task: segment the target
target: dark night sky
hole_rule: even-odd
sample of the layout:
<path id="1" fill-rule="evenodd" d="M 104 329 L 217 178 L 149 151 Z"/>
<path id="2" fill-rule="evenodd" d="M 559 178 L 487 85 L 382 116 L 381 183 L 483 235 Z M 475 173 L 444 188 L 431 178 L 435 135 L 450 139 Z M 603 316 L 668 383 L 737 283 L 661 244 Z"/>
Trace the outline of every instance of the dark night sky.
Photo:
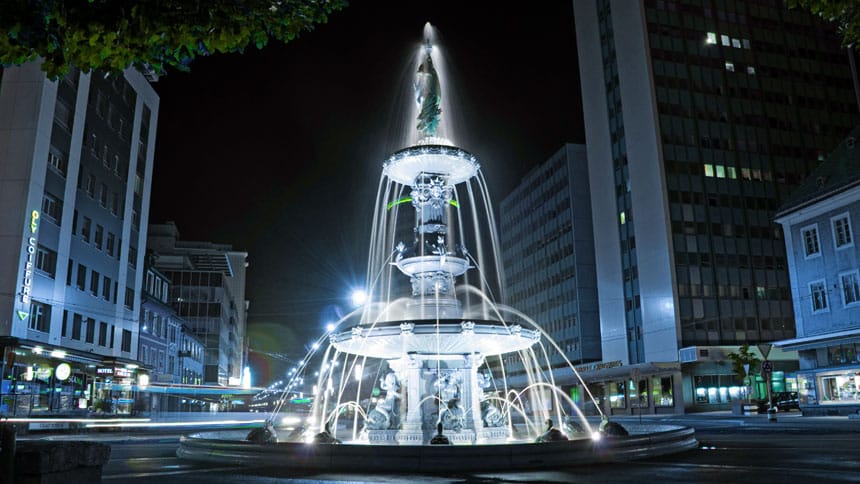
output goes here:
<path id="1" fill-rule="evenodd" d="M 175 220 L 183 239 L 228 243 L 249 253 L 247 297 L 250 301 L 249 330 L 251 349 L 301 356 L 302 348 L 321 333 L 332 312 L 347 306 L 350 289 L 363 284 L 373 205 L 384 158 L 398 147 L 391 144 L 396 94 L 415 46 L 421 41 L 423 25 L 428 21 L 435 25 L 453 75 L 442 94 L 456 89 L 461 129 L 460 144 L 479 158 L 496 206 L 530 167 L 550 157 L 563 143 L 584 141 L 572 6 L 570 0 L 541 2 L 536 6 L 511 9 L 490 1 L 456 1 L 354 0 L 350 5 L 289 44 L 273 44 L 261 50 L 251 49 L 242 55 L 220 55 L 195 60 L 189 73 L 170 73 L 153 85 L 161 97 L 150 223 Z M 280 377 L 283 363 L 270 364 L 252 352 L 256 385 Z"/>

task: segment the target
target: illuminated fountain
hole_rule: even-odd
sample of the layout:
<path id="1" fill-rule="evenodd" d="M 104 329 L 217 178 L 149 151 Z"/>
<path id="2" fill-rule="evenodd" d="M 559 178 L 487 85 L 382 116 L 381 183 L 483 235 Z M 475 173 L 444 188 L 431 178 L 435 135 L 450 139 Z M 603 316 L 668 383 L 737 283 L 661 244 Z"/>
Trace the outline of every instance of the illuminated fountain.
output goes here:
<path id="1" fill-rule="evenodd" d="M 495 302 L 487 273 L 501 280 L 494 220 L 480 166 L 474 155 L 454 145 L 452 131 L 441 115 L 446 110 L 442 103 L 438 48 L 432 44 L 432 30 L 427 24 L 424 42 L 416 54 L 414 119 L 418 120 L 406 147 L 394 153 L 384 163 L 374 215 L 368 263 L 368 282 L 371 302 L 339 321 L 333 330 L 318 341 L 293 376 L 294 381 L 316 373 L 311 413 L 304 424 L 291 430 L 282 428 L 282 408 L 274 410 L 265 428 L 256 430 L 239 443 L 226 434 L 200 434 L 183 438 L 178 455 L 190 458 L 222 461 L 233 456 L 237 462 L 307 468 L 327 468 L 410 470 L 432 469 L 433 459 L 440 459 L 460 470 L 482 468 L 522 468 L 630 458 L 685 450 L 697 445 L 691 429 L 656 427 L 626 430 L 602 415 L 592 424 L 571 399 L 555 385 L 547 354 L 548 347 L 564 354 L 546 333 L 527 316 Z M 506 374 L 512 367 L 525 376 L 517 389 L 509 387 Z M 293 386 L 288 384 L 280 401 L 285 402 Z M 474 459 L 475 454 L 495 459 L 492 463 Z M 579 377 L 570 361 L 566 370 Z M 442 441 L 460 445 L 446 446 L 431 445 Z M 589 399 L 587 386 L 579 380 Z"/>

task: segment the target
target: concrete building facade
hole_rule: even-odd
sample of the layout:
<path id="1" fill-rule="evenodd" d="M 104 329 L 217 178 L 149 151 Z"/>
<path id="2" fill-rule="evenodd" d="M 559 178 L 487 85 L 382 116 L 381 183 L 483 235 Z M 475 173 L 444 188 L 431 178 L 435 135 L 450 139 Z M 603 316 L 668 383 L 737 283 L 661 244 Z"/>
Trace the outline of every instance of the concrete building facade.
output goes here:
<path id="1" fill-rule="evenodd" d="M 860 244 L 856 240 L 860 217 L 860 128 L 853 131 L 778 211 L 776 221 L 783 224 L 798 337 L 775 342 L 775 346 L 799 352 L 798 390 L 801 409 L 805 414 L 822 415 L 847 415 L 860 411 Z"/>
<path id="2" fill-rule="evenodd" d="M 0 71 L 0 284 L 0 334 L 3 350 L 3 410 L 14 413 L 71 412 L 104 401 L 115 412 L 130 412 L 132 398 L 125 384 L 135 381 L 138 340 L 138 317 L 159 99 L 144 76 L 131 69 L 118 76 L 91 75 L 73 71 L 61 81 L 48 81 L 37 62 Z M 41 391 L 56 386 L 49 399 Z"/>
<path id="3" fill-rule="evenodd" d="M 230 245 L 180 240 L 179 231 L 174 223 L 150 225 L 148 245 L 153 254 L 153 265 L 171 280 L 170 303 L 192 333 L 201 341 L 204 347 L 203 362 L 203 383 L 213 385 L 240 385 L 246 360 L 246 322 L 249 302 L 245 298 L 245 286 L 247 262 L 247 253 L 233 250 Z"/>
<path id="4" fill-rule="evenodd" d="M 681 364 L 684 406 L 691 411 L 725 408 L 748 393 L 726 363 L 728 354 L 743 346 L 795 337 L 794 315 L 788 287 L 787 260 L 780 227 L 772 221 L 775 209 L 819 163 L 828 148 L 835 145 L 859 121 L 848 59 L 836 36 L 812 16 L 772 1 L 652 0 L 591 0 L 574 2 L 574 8 L 591 190 L 603 358 L 627 366 L 646 363 Z M 797 364 L 792 354 L 770 354 L 789 387 Z"/>

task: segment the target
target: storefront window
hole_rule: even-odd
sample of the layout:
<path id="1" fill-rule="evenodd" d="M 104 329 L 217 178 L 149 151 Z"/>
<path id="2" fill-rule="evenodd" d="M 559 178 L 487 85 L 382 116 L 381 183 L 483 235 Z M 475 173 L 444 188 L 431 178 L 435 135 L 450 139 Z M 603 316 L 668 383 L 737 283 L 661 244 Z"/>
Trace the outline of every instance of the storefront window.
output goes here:
<path id="1" fill-rule="evenodd" d="M 694 384 L 695 402 L 702 405 L 711 404 L 721 404 L 730 403 L 732 399 L 745 398 L 746 394 L 745 388 L 736 386 L 733 382 L 734 378 L 732 375 L 701 375 L 694 377 Z"/>
<path id="2" fill-rule="evenodd" d="M 621 381 L 619 382 L 609 382 L 608 387 L 608 392 L 611 408 L 626 408 L 626 381 Z"/>
<path id="3" fill-rule="evenodd" d="M 828 347 L 828 359 L 830 365 L 835 365 L 854 364 L 860 362 L 858 359 L 858 345 L 854 344 L 846 344 L 844 345 L 840 345 Z"/>
<path id="4" fill-rule="evenodd" d="M 632 402 L 636 402 L 636 406 L 641 408 L 645 407 L 649 407 L 648 388 L 646 379 L 641 379 L 634 387 L 633 380 L 630 381 L 631 385 L 630 390 L 630 397 Z"/>
<path id="5" fill-rule="evenodd" d="M 821 390 L 821 404 L 855 404 L 860 403 L 860 378 L 860 374 L 851 372 L 853 373 L 833 374 L 824 374 L 819 377 L 819 386 Z"/>
<path id="6" fill-rule="evenodd" d="M 670 407 L 674 406 L 672 383 L 672 377 L 651 377 L 651 396 L 655 407 Z"/>

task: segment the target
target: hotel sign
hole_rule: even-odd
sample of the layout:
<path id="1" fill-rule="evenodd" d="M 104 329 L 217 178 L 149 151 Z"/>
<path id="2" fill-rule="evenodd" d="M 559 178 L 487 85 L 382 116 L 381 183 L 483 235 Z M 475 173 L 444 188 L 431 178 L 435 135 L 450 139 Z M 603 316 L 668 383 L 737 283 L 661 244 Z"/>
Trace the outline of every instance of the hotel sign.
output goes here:
<path id="1" fill-rule="evenodd" d="M 37 247 L 37 234 L 39 223 L 39 211 L 33 210 L 30 215 L 30 221 L 29 223 L 30 233 L 27 238 L 27 242 L 25 250 L 24 271 L 21 289 L 21 302 L 24 304 L 30 304 L 31 300 L 31 293 L 34 269 L 36 261 Z"/>

